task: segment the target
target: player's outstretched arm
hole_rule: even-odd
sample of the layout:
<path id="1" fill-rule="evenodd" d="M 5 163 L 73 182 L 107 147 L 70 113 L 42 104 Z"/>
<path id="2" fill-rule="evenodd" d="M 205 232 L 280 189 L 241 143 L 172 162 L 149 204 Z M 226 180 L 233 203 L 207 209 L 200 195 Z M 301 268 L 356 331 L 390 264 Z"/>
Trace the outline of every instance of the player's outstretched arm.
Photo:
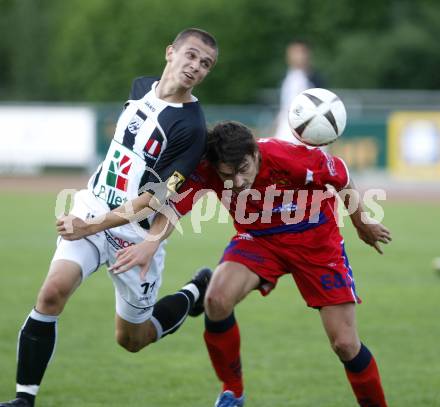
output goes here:
<path id="1" fill-rule="evenodd" d="M 85 221 L 73 215 L 64 215 L 57 220 L 56 225 L 58 234 L 66 240 L 77 240 L 96 233 L 132 222 L 144 219 L 153 213 L 161 207 L 161 202 L 148 192 L 144 192 L 143 194 L 119 207 L 99 217 Z"/>
<path id="2" fill-rule="evenodd" d="M 116 274 L 125 272 L 136 266 L 141 267 L 141 272 L 140 276 L 141 280 L 145 280 L 146 274 L 150 266 L 153 257 L 159 247 L 161 242 L 171 235 L 171 234 L 174 229 L 174 222 L 171 216 L 176 216 L 174 211 L 171 208 L 167 207 L 167 211 L 172 211 L 172 213 L 168 213 L 164 211 L 156 215 L 149 231 L 148 236 L 144 241 L 135 245 L 119 250 L 116 255 L 116 262 L 108 269 Z"/>
<path id="3" fill-rule="evenodd" d="M 344 204 L 347 209 L 350 209 L 350 216 L 352 223 L 356 229 L 359 238 L 367 244 L 373 247 L 378 253 L 383 254 L 382 248 L 380 247 L 379 242 L 386 244 L 392 241 L 390 230 L 380 223 L 370 218 L 365 210 L 361 199 L 357 199 L 357 207 L 353 209 L 350 205 L 349 198 L 350 200 L 350 195 L 345 195 Z M 353 190 L 357 190 L 352 180 L 351 179 L 346 188 Z"/>

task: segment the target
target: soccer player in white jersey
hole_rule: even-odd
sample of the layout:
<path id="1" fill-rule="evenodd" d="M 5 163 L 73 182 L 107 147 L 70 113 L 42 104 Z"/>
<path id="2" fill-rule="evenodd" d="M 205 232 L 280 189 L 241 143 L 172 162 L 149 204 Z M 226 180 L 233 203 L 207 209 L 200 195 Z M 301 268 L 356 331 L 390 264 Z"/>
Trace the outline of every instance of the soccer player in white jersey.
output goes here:
<path id="1" fill-rule="evenodd" d="M 193 88 L 203 80 L 216 63 L 218 50 L 215 38 L 205 31 L 191 28 L 180 32 L 173 43 L 166 48 L 166 65 L 160 78 L 141 77 L 134 81 L 129 99 L 119 118 L 114 136 L 105 159 L 90 180 L 87 189 L 77 193 L 71 214 L 58 220 L 57 225 L 60 238 L 46 278 L 39 292 L 35 306 L 21 328 L 18 341 L 18 350 L 16 399 L 0 404 L 0 406 L 32 407 L 48 363 L 54 352 L 58 318 L 67 302 L 78 286 L 104 263 L 111 266 L 115 261 L 117 251 L 147 238 L 149 225 L 155 213 L 177 190 L 198 164 L 206 146 L 206 130 L 204 116 L 198 101 L 192 94 Z M 141 279 L 139 266 L 129 272 L 117 275 L 110 273 L 115 286 L 116 308 L 116 338 L 118 343 L 131 352 L 135 352 L 166 335 L 176 331 L 188 314 L 195 315 L 202 311 L 203 296 L 210 276 L 210 270 L 203 269 L 177 293 L 167 296 L 156 302 L 164 263 L 164 250 L 161 246 L 154 256 L 145 281 Z"/>

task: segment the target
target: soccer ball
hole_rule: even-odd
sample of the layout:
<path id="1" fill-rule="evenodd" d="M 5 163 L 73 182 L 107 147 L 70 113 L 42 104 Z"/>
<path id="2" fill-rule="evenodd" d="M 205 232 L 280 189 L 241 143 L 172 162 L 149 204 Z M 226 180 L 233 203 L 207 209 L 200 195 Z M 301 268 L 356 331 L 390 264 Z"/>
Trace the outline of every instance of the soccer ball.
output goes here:
<path id="1" fill-rule="evenodd" d="M 346 123 L 346 110 L 344 105 L 337 95 L 328 90 L 320 88 L 312 88 L 302 92 L 293 99 L 288 112 L 288 119 L 290 127 L 294 136 L 303 143 L 310 146 L 323 146 L 332 143 L 343 133 Z"/>
<path id="2" fill-rule="evenodd" d="M 440 273 L 440 257 L 438 257 L 433 259 L 432 264 L 433 268 L 435 271 Z"/>

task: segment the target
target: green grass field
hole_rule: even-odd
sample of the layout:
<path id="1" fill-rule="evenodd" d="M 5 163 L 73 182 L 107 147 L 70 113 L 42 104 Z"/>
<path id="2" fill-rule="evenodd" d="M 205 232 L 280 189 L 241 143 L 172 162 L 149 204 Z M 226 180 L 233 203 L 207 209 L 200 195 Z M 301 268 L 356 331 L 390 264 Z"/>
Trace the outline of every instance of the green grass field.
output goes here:
<path id="1" fill-rule="evenodd" d="M 431 269 L 432 258 L 440 255 L 438 232 L 440 228 L 439 205 L 432 203 L 386 203 L 384 223 L 392 229 L 394 239 L 383 257 L 359 241 L 350 227 L 343 228 L 347 249 L 357 282 L 358 291 L 364 302 L 358 309 L 358 321 L 362 339 L 374 353 L 379 364 L 389 404 L 393 407 L 440 406 L 440 325 L 439 320 L 440 276 Z M 202 338 L 203 319 L 189 319 L 179 332 L 136 354 L 130 354 L 115 344 L 113 329 L 114 304 L 113 287 L 103 268 L 82 286 L 69 303 L 59 322 L 59 335 L 56 354 L 41 386 L 37 405 L 41 407 L 143 406 L 156 407 L 209 407 L 213 404 L 220 387 L 211 369 Z M 291 278 L 286 276 L 267 299 L 254 292 L 236 310 L 242 333 L 243 364 L 246 383 L 247 407 L 343 407 L 356 405 L 340 363 L 330 350 L 317 311 L 306 308 Z M 15 358 L 17 332 L 34 303 L 37 291 L 45 276 L 55 243 L 54 214 L 55 194 L 33 195 L 2 193 L 1 209 L 0 362 L 0 400 L 10 399 L 15 393 Z M 161 295 L 169 293 L 183 285 L 201 264 L 215 266 L 230 235 L 231 225 L 203 224 L 203 234 L 192 234 L 187 226 L 183 237 L 176 235 L 169 241 L 167 264 Z"/>

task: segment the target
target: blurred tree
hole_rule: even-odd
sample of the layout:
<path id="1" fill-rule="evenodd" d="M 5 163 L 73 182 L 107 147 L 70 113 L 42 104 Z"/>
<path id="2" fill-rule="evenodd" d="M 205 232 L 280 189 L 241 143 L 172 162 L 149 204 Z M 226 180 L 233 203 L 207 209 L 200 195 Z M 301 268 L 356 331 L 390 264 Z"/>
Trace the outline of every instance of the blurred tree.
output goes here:
<path id="1" fill-rule="evenodd" d="M 7 42 L 5 36 L 6 33 L 10 34 L 11 30 L 10 19 L 7 18 L 10 16 L 10 11 L 13 5 L 13 0 L 5 0 L 1 3 L 0 24 L 0 33 L 3 33 L 0 37 L 0 96 L 9 94 L 11 91 L 11 81 L 12 83 L 11 74 L 11 67 L 12 61 L 11 52 L 11 48 Z"/>
<path id="2" fill-rule="evenodd" d="M 164 49 L 183 28 L 197 26 L 212 32 L 218 39 L 220 50 L 218 65 L 196 93 L 204 103 L 247 103 L 255 101 L 260 88 L 277 87 L 284 74 L 284 47 L 292 38 L 307 39 L 314 47 L 315 65 L 330 86 L 361 88 L 415 88 L 440 89 L 440 78 L 437 73 L 440 60 L 440 48 L 436 45 L 440 33 L 440 3 L 436 0 L 371 0 L 367 2 L 311 0 L 279 0 L 275 2 L 264 0 L 237 0 L 227 4 L 218 0 L 193 0 L 185 2 L 178 0 L 65 0 L 0 0 L 0 99 L 6 100 L 119 101 L 127 97 L 131 81 L 135 76 L 160 74 L 164 61 Z"/>
<path id="3" fill-rule="evenodd" d="M 47 97 L 48 84 L 47 79 L 47 45 L 53 34 L 52 30 L 56 9 L 49 1 L 39 0 L 22 0 L 18 1 L 8 0 L 0 0 L 0 83 L 3 97 L 17 99 L 25 98 L 30 99 L 43 99 Z"/>

